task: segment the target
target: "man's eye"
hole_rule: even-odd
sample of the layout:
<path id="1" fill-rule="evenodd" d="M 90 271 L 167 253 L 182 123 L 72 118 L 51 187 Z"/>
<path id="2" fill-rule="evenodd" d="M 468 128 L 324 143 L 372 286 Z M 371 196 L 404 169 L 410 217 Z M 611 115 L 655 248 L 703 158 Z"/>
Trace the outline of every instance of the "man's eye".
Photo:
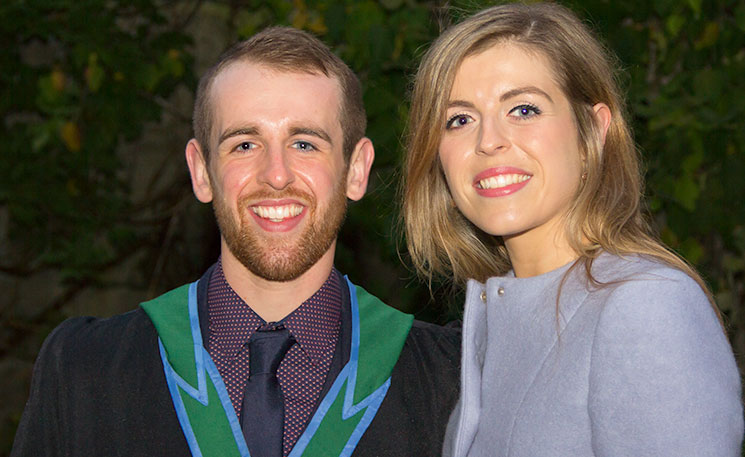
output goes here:
<path id="1" fill-rule="evenodd" d="M 304 141 L 298 141 L 294 143 L 293 142 L 293 147 L 301 151 L 308 152 L 315 151 L 316 149 L 314 145 L 308 142 Z"/>
<path id="2" fill-rule="evenodd" d="M 250 142 L 241 142 L 235 149 L 236 151 L 241 152 L 245 152 L 255 148 L 254 144 Z"/>

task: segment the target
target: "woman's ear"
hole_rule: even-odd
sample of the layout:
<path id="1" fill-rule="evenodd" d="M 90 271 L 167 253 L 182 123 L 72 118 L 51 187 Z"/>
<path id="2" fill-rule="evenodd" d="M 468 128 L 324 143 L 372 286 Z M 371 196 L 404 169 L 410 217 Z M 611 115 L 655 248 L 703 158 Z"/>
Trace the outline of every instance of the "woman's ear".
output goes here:
<path id="1" fill-rule="evenodd" d="M 192 183 L 193 191 L 198 200 L 204 203 L 210 202 L 213 197 L 208 167 L 199 143 L 196 139 L 191 139 L 187 144 L 185 151 L 185 155 L 190 173 Z"/>
<path id="2" fill-rule="evenodd" d="M 606 135 L 611 121 L 612 115 L 609 107 L 604 103 L 598 103 L 593 106 L 593 109 L 595 120 L 600 131 L 600 136 L 601 144 L 604 145 L 605 143 Z"/>
<path id="3" fill-rule="evenodd" d="M 349 166 L 347 176 L 347 197 L 351 200 L 356 201 L 362 198 L 366 191 L 371 166 L 374 160 L 374 148 L 371 140 L 364 136 L 356 145 L 354 150 L 349 159 Z"/>

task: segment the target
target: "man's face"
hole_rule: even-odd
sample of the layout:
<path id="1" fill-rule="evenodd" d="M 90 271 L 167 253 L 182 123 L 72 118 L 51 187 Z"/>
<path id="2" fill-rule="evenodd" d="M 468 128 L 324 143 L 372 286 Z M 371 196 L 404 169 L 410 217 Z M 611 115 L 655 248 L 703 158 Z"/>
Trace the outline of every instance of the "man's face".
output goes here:
<path id="1" fill-rule="evenodd" d="M 322 75 L 279 72 L 258 64 L 247 62 L 236 62 L 224 69 L 216 78 L 212 86 L 211 99 L 214 120 L 210 145 L 209 182 L 214 209 L 224 244 L 247 269 L 257 276 L 272 281 L 289 281 L 297 278 L 311 267 L 333 247 L 346 210 L 347 184 L 347 168 L 343 156 L 343 137 L 339 116 L 341 92 L 337 81 Z"/>

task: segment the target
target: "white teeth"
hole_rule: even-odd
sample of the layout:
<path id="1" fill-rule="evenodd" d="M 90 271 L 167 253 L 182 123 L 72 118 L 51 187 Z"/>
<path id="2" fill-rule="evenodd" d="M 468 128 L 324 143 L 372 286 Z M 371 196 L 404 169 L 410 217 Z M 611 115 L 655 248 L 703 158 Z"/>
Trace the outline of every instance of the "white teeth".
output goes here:
<path id="1" fill-rule="evenodd" d="M 280 222 L 287 218 L 298 216 L 302 211 L 303 207 L 295 204 L 290 205 L 276 206 L 252 206 L 251 210 L 261 218 L 268 219 L 273 222 Z"/>
<path id="2" fill-rule="evenodd" d="M 531 175 L 515 174 L 500 174 L 500 175 L 480 180 L 479 183 L 479 187 L 482 189 L 486 189 L 501 188 L 510 185 L 523 182 L 530 179 Z"/>

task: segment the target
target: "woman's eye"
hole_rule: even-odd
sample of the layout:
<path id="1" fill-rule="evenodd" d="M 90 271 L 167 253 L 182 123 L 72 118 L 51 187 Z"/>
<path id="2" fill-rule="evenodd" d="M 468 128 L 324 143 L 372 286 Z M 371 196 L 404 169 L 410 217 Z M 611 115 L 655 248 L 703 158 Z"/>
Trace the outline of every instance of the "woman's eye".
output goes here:
<path id="1" fill-rule="evenodd" d="M 446 125 L 446 129 L 455 129 L 466 125 L 473 122 L 473 118 L 465 114 L 456 114 L 448 119 Z"/>
<path id="2" fill-rule="evenodd" d="M 512 108 L 509 113 L 510 115 L 518 118 L 525 119 L 541 114 L 541 110 L 534 105 L 528 104 L 523 104 Z"/>
<path id="3" fill-rule="evenodd" d="M 298 141 L 292 144 L 292 146 L 296 149 L 300 150 L 301 151 L 308 152 L 315 151 L 316 147 L 312 144 L 308 142 L 304 141 Z"/>

